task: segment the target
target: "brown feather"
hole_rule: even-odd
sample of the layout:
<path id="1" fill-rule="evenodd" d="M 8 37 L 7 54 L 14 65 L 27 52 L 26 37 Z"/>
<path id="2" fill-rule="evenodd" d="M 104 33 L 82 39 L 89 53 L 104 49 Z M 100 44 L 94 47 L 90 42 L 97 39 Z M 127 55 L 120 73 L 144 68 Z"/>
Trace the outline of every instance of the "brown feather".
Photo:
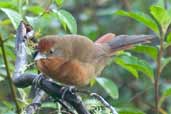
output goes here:
<path id="1" fill-rule="evenodd" d="M 145 36 L 146 35 L 134 36 L 126 36 L 128 35 L 122 36 L 118 36 L 114 37 L 113 38 L 114 34 L 107 34 L 102 37 L 94 43 L 86 37 L 79 35 L 75 35 L 53 36 L 55 35 L 47 36 L 43 37 L 38 44 L 39 52 L 42 53 L 46 54 L 49 58 L 37 60 L 36 63 L 39 70 L 48 76 L 55 80 L 64 84 L 69 85 L 82 86 L 87 84 L 91 81 L 90 80 L 101 74 L 101 72 L 107 64 L 107 61 L 110 59 L 114 52 L 132 47 L 132 45 L 139 43 L 142 43 L 148 41 L 152 39 L 149 35 Z M 51 48 L 55 50 L 53 54 L 48 53 Z"/>

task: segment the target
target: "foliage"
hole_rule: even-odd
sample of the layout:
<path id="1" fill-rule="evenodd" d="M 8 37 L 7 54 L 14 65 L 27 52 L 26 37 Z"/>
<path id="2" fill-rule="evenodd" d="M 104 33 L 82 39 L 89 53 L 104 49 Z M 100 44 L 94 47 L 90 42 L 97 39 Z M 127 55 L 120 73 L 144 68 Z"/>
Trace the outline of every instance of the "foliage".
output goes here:
<path id="1" fill-rule="evenodd" d="M 155 106 L 156 114 L 158 114 L 160 110 L 161 106 L 164 101 L 166 96 L 170 93 L 170 91 L 169 89 L 165 91 L 161 98 L 162 99 L 159 99 L 159 95 L 160 89 L 159 91 L 160 81 L 160 77 L 163 70 L 167 65 L 170 61 L 170 57 L 168 57 L 164 58 L 164 51 L 166 51 L 166 47 L 169 45 L 168 40 L 170 36 L 169 30 L 169 26 L 171 23 L 171 17 L 170 12 L 171 14 L 171 8 L 169 9 L 164 8 L 161 4 L 157 4 L 159 5 L 152 5 L 150 8 L 150 15 L 139 13 L 130 12 L 122 11 L 118 11 L 115 13 L 123 16 L 127 16 L 132 18 L 138 21 L 143 23 L 152 30 L 153 30 L 158 37 L 159 39 L 159 44 L 158 51 L 154 51 L 148 49 L 148 51 L 151 51 L 151 53 L 155 52 L 155 56 L 152 58 L 156 61 L 153 61 L 156 63 L 156 67 L 155 71 L 156 73 L 154 85 L 155 97 Z M 138 49 L 141 50 L 147 50 L 147 47 L 142 47 L 145 49 Z M 151 65 L 149 65 L 148 64 L 145 68 L 150 69 L 150 68 L 146 67 Z M 147 70 L 143 69 L 144 73 L 147 72 L 145 71 Z M 167 38 L 166 41 L 165 43 L 165 38 Z M 156 48 L 154 46 L 153 50 Z M 139 69 L 138 67 L 134 69 Z M 133 61 L 130 63 L 134 63 Z M 142 62 L 141 65 L 142 66 L 143 66 Z M 148 52 L 143 51 L 146 53 Z M 128 61 L 129 60 L 125 61 L 128 62 Z"/>

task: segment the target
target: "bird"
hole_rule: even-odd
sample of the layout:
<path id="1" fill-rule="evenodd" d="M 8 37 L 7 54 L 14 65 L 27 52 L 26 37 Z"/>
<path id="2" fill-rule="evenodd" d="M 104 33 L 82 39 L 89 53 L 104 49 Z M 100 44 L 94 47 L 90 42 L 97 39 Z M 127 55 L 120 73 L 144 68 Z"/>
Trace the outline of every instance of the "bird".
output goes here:
<path id="1" fill-rule="evenodd" d="M 62 84 L 72 86 L 81 87 L 89 84 L 91 80 L 97 78 L 95 77 L 100 76 L 101 73 L 107 64 L 108 62 L 118 51 L 125 50 L 132 48 L 135 44 L 143 43 L 147 43 L 153 40 L 156 37 L 153 35 L 116 35 L 113 33 L 106 33 L 95 41 L 94 42 L 87 37 L 82 35 L 79 35 L 69 34 L 61 36 L 57 35 L 49 35 L 42 37 L 38 43 L 37 48 L 37 53 L 34 59 L 37 67 L 39 71 L 43 73 L 46 76 Z"/>

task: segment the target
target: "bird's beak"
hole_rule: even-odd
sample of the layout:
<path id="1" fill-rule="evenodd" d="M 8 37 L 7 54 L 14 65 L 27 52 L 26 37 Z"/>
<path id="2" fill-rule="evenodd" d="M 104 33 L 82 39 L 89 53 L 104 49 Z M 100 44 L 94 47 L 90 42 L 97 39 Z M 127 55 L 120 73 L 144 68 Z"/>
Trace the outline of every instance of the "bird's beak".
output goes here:
<path id="1" fill-rule="evenodd" d="M 36 61 L 42 59 L 46 59 L 47 57 L 45 54 L 38 52 L 35 57 L 34 60 Z"/>

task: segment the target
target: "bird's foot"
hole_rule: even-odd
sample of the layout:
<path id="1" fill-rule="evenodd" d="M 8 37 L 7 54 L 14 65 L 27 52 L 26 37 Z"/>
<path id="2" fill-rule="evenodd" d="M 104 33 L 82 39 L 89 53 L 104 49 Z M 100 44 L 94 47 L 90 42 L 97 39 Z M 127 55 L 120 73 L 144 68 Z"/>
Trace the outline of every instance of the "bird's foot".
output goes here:
<path id="1" fill-rule="evenodd" d="M 66 93 L 69 92 L 72 94 L 74 94 L 76 91 L 77 90 L 75 86 L 65 86 L 61 88 L 62 94 L 61 99 L 64 100 Z"/>
<path id="2" fill-rule="evenodd" d="M 40 85 L 41 80 L 44 78 L 42 74 L 39 74 L 38 76 L 34 78 L 33 82 L 32 82 L 35 87 L 38 87 L 36 86 Z"/>

